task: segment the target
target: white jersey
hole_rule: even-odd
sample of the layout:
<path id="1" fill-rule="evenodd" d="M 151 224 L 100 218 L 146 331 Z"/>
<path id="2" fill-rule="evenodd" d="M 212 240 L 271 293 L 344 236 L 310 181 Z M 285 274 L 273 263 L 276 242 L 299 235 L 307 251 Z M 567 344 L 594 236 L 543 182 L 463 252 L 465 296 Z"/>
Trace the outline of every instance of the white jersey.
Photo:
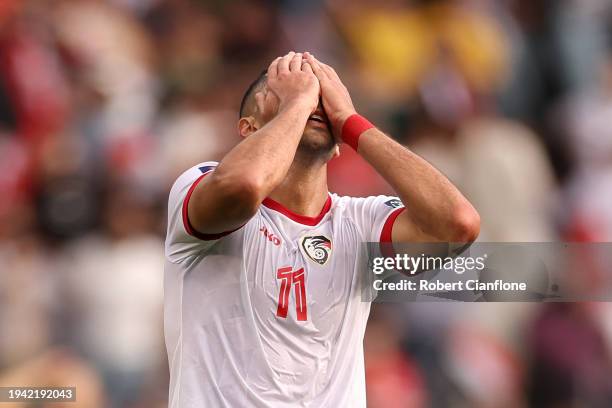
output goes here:
<path id="1" fill-rule="evenodd" d="M 187 215 L 187 202 L 197 183 L 214 169 L 217 163 L 205 162 L 190 169 L 180 176 L 172 187 L 169 197 L 165 276 L 165 334 L 170 370 L 169 406 L 173 408 L 230 407 L 366 407 L 363 338 L 371 303 L 361 301 L 360 286 L 365 276 L 364 242 L 390 241 L 393 221 L 402 209 L 398 198 L 383 196 L 361 198 L 341 197 L 331 193 L 318 217 L 306 217 L 295 214 L 273 200 L 265 199 L 255 216 L 239 229 L 225 234 L 201 234 L 190 226 Z"/>

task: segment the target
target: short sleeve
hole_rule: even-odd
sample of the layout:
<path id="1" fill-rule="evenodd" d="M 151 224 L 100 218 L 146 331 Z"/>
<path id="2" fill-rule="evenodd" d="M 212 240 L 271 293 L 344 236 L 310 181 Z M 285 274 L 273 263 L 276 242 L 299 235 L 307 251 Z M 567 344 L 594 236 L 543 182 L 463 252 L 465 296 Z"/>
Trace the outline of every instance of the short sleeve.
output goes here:
<path id="1" fill-rule="evenodd" d="M 362 238 L 364 242 L 391 242 L 392 228 L 396 218 L 405 208 L 400 199 L 396 197 L 380 195 L 363 198 L 348 198 L 345 210 L 356 225 L 361 234 Z"/>
<path id="2" fill-rule="evenodd" d="M 170 192 L 168 202 L 168 222 L 165 246 L 165 253 L 167 258 L 172 262 L 179 262 L 192 255 L 204 252 L 211 247 L 220 239 L 234 231 L 216 234 L 205 234 L 201 233 L 191 226 L 188 216 L 188 203 L 192 193 L 197 185 L 207 176 L 212 173 L 218 164 L 217 162 L 204 162 L 189 169 L 179 176 L 173 185 Z"/>

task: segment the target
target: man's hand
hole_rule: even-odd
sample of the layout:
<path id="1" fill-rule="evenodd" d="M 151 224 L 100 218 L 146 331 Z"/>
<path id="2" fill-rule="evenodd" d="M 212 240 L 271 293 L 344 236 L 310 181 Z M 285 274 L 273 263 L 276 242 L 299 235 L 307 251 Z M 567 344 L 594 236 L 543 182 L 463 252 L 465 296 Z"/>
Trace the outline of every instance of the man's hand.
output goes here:
<path id="1" fill-rule="evenodd" d="M 323 107 L 329 119 L 335 134 L 339 139 L 344 122 L 348 117 L 356 113 L 349 93 L 346 87 L 341 81 L 335 70 L 331 67 L 319 61 L 307 51 L 304 55 L 306 62 L 310 65 L 320 84 Z"/>
<path id="2" fill-rule="evenodd" d="M 255 98 L 259 109 L 263 117 L 273 117 L 278 112 L 294 104 L 305 104 L 310 113 L 315 110 L 318 104 L 320 89 L 319 81 L 314 74 L 311 66 L 304 62 L 302 53 L 290 52 L 284 56 L 276 58 L 269 67 L 267 73 L 267 89 L 271 92 L 263 92 L 256 94 Z"/>

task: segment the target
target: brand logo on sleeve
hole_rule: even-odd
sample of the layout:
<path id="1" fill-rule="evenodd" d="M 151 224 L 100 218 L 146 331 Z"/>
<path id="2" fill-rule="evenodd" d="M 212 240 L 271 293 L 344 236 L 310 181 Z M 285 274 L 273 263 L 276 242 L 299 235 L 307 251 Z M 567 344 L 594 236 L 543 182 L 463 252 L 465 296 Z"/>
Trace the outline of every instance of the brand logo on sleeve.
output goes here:
<path id="1" fill-rule="evenodd" d="M 328 260 L 331 255 L 332 248 L 332 244 L 330 239 L 322 235 L 317 236 L 308 236 L 302 238 L 301 243 L 302 248 L 306 254 L 310 259 L 318 264 L 322 265 L 326 264 Z"/>
<path id="2" fill-rule="evenodd" d="M 385 206 L 386 205 L 392 208 L 398 208 L 403 206 L 403 205 L 400 199 L 394 198 L 395 199 L 391 199 L 385 202 Z"/>
<path id="3" fill-rule="evenodd" d="M 216 167 L 217 166 L 213 166 L 207 165 L 209 166 L 202 166 L 198 168 L 201 172 L 202 173 L 207 173 L 215 169 Z"/>

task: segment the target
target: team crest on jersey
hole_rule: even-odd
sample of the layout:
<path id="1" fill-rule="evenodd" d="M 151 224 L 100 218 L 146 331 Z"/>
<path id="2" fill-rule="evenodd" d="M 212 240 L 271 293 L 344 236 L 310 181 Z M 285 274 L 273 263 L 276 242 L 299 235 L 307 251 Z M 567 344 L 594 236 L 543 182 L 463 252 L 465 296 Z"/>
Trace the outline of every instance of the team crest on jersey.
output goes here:
<path id="1" fill-rule="evenodd" d="M 385 202 L 386 205 L 392 208 L 398 208 L 403 206 L 401 200 L 394 198 L 395 199 L 391 199 Z"/>
<path id="2" fill-rule="evenodd" d="M 321 265 L 325 265 L 331 255 L 332 248 L 332 244 L 330 239 L 324 236 L 320 235 L 318 236 L 311 236 L 303 237 L 301 241 L 301 245 L 304 251 L 309 258 L 313 261 Z"/>

